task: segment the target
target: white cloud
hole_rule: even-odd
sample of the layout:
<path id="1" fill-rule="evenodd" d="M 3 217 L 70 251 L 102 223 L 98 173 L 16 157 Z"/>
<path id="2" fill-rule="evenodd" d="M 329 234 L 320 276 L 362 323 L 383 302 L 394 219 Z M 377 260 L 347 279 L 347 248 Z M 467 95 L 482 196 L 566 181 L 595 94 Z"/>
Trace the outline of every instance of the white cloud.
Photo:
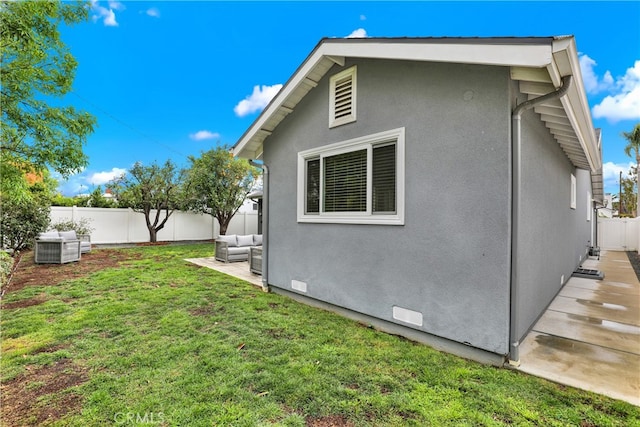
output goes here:
<path id="1" fill-rule="evenodd" d="M 198 141 L 212 139 L 219 138 L 221 134 L 211 132 L 207 130 L 200 130 L 200 131 L 190 134 L 189 137 L 193 140 Z"/>
<path id="2" fill-rule="evenodd" d="M 127 170 L 125 169 L 113 167 L 111 171 L 100 172 L 94 173 L 86 178 L 87 182 L 93 185 L 102 185 L 108 183 L 114 179 L 126 174 Z"/>
<path id="3" fill-rule="evenodd" d="M 108 0 L 109 8 L 111 9 L 120 11 L 125 9 L 125 6 L 121 3 L 117 1 L 110 0 L 109 2 Z"/>
<path id="4" fill-rule="evenodd" d="M 592 111 L 594 118 L 604 118 L 613 123 L 623 120 L 635 120 L 640 119 L 640 60 L 636 60 L 634 66 L 626 71 L 625 75 L 616 79 L 614 87 L 611 94 L 607 96 L 598 104 L 594 106 Z"/>
<path id="5" fill-rule="evenodd" d="M 108 10 L 107 14 L 105 17 L 103 22 L 105 26 L 117 26 L 119 25 L 116 20 L 115 14 L 112 10 Z"/>
<path id="6" fill-rule="evenodd" d="M 587 55 L 580 55 L 579 60 L 582 76 L 586 91 L 593 94 L 608 90 L 614 86 L 613 78 L 610 72 L 606 71 L 603 78 L 599 79 L 593 68 L 598 64 Z"/>
<path id="7" fill-rule="evenodd" d="M 365 38 L 367 37 L 367 33 L 365 29 L 361 28 L 354 30 L 352 33 L 345 37 L 348 38 Z"/>
<path id="8" fill-rule="evenodd" d="M 628 177 L 628 173 L 632 166 L 636 165 L 631 161 L 627 163 L 617 163 L 609 162 L 603 163 L 603 180 L 605 191 L 618 188 L 619 184 L 620 172 L 622 172 L 622 177 Z"/>
<path id="9" fill-rule="evenodd" d="M 151 8 L 147 10 L 146 11 L 145 13 L 149 16 L 153 17 L 158 18 L 160 17 L 160 13 L 158 9 L 156 8 Z"/>
<path id="10" fill-rule="evenodd" d="M 234 111 L 237 116 L 242 117 L 255 112 L 264 109 L 273 98 L 279 92 L 283 85 L 280 84 L 270 86 L 264 85 L 261 86 L 257 85 L 253 87 L 253 93 L 240 102 L 234 107 Z"/>
<path id="11" fill-rule="evenodd" d="M 114 9 L 119 11 L 125 9 L 124 5 L 116 1 L 109 1 L 109 8 L 101 6 L 97 0 L 92 0 L 92 9 L 94 13 L 93 18 L 94 22 L 102 19 L 104 26 L 118 26 Z"/>

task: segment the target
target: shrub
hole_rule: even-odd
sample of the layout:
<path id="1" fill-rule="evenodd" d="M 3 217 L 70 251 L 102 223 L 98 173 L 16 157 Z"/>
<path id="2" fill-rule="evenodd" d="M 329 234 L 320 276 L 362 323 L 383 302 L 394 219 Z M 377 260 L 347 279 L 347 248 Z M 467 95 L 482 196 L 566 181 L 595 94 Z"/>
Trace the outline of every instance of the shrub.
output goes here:
<path id="1" fill-rule="evenodd" d="M 0 251 L 0 289 L 4 289 L 8 282 L 10 278 L 12 271 L 14 259 L 10 256 L 4 251 Z"/>
<path id="2" fill-rule="evenodd" d="M 50 229 L 60 231 L 69 231 L 74 230 L 78 235 L 83 234 L 90 234 L 94 229 L 89 226 L 91 219 L 82 217 L 79 221 L 75 221 L 71 219 L 58 220 L 57 222 L 51 224 Z"/>
<path id="3" fill-rule="evenodd" d="M 0 233 L 3 247 L 16 251 L 31 247 L 36 236 L 40 233 L 46 231 L 50 221 L 50 210 L 49 206 L 37 198 L 28 197 L 17 199 L 6 197 L 2 197 L 2 207 L 0 217 Z"/>

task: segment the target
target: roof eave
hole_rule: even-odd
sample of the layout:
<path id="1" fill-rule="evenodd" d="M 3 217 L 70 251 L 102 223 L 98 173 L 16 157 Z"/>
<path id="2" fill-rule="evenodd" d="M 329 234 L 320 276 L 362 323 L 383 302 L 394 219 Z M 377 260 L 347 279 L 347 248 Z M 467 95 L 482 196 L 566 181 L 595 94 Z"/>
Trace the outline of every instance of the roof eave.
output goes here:
<path id="1" fill-rule="evenodd" d="M 600 141 L 593 127 L 590 109 L 583 81 L 574 38 L 561 38 L 554 41 L 553 52 L 554 65 L 560 76 L 573 75 L 572 84 L 566 96 L 560 100 L 579 141 L 591 172 L 596 172 L 602 165 Z"/>
<path id="2" fill-rule="evenodd" d="M 297 104 L 320 80 L 333 64 L 344 65 L 344 57 L 460 63 L 515 67 L 526 69 L 546 69 L 553 85 L 559 88 L 563 76 L 574 75 L 572 87 L 560 101 L 581 148 L 580 160 L 575 162 L 576 166 L 597 171 L 602 163 L 599 145 L 592 124 L 589 106 L 586 98 L 576 50 L 574 37 L 557 37 L 553 38 L 497 38 L 393 39 L 322 39 L 279 92 L 233 147 L 233 155 L 253 159 L 262 159 L 263 142 L 286 116 L 291 113 Z"/>
<path id="3" fill-rule="evenodd" d="M 254 159 L 262 157 L 262 142 L 272 130 L 266 125 L 270 118 L 279 116 L 283 118 L 290 113 L 295 105 L 287 105 L 287 101 L 297 92 L 308 92 L 328 70 L 327 63 L 344 65 L 344 57 L 441 62 L 454 62 L 486 65 L 543 67 L 550 62 L 549 38 L 515 39 L 446 38 L 446 39 L 322 39 L 279 92 L 232 148 L 235 156 Z M 528 46 L 525 54 L 522 48 L 522 43 Z M 425 49 L 426 40 L 429 48 Z M 486 39 L 493 42 L 487 44 Z"/>

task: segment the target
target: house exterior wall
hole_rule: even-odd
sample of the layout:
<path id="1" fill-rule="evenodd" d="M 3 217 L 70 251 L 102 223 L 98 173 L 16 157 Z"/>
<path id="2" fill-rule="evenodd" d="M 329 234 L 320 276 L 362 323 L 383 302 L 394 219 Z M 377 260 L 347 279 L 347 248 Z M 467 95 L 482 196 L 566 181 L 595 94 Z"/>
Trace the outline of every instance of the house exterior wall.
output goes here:
<path id="1" fill-rule="evenodd" d="M 588 212 L 593 206 L 588 198 L 592 193 L 589 171 L 577 169 L 572 165 L 558 144 L 533 110 L 529 110 L 522 117 L 522 218 L 520 224 L 521 231 L 517 256 L 524 261 L 520 265 L 519 297 L 515 307 L 518 312 L 517 336 L 522 337 L 533 325 L 577 267 L 585 258 L 592 239 L 592 231 L 596 221 L 592 210 L 588 221 Z M 576 209 L 571 208 L 571 174 L 576 178 Z M 519 103 L 525 99 L 520 95 Z"/>
<path id="2" fill-rule="evenodd" d="M 264 142 L 264 159 L 270 170 L 268 279 L 270 285 L 407 327 L 500 354 L 508 353 L 510 288 L 510 185 L 509 164 L 510 148 L 509 69 L 498 67 L 374 60 L 358 60 L 332 69 Z M 297 152 L 400 127 L 405 127 L 405 225 L 359 225 L 298 223 L 296 213 Z M 328 125 L 329 76 L 357 63 L 357 122 L 330 129 Z M 408 324 L 393 317 L 394 306 L 422 314 L 422 326 Z M 292 288 L 292 282 L 306 286 L 306 293 Z"/>

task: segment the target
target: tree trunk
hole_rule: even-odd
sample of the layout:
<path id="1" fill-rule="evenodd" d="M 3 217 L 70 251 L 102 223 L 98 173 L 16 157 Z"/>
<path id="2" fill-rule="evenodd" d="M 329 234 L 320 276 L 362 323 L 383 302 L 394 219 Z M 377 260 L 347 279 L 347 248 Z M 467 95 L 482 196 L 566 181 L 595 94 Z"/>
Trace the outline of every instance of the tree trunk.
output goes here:
<path id="1" fill-rule="evenodd" d="M 227 227 L 228 229 L 228 224 L 223 222 L 219 222 L 220 228 L 220 235 L 226 235 Z"/>
<path id="2" fill-rule="evenodd" d="M 157 242 L 157 230 L 153 227 L 149 227 L 148 230 L 149 230 L 150 242 L 154 243 Z"/>
<path id="3" fill-rule="evenodd" d="M 222 214 L 220 214 L 215 216 L 218 221 L 220 228 L 220 235 L 226 235 L 227 230 L 230 222 L 233 216 L 229 216 Z"/>

